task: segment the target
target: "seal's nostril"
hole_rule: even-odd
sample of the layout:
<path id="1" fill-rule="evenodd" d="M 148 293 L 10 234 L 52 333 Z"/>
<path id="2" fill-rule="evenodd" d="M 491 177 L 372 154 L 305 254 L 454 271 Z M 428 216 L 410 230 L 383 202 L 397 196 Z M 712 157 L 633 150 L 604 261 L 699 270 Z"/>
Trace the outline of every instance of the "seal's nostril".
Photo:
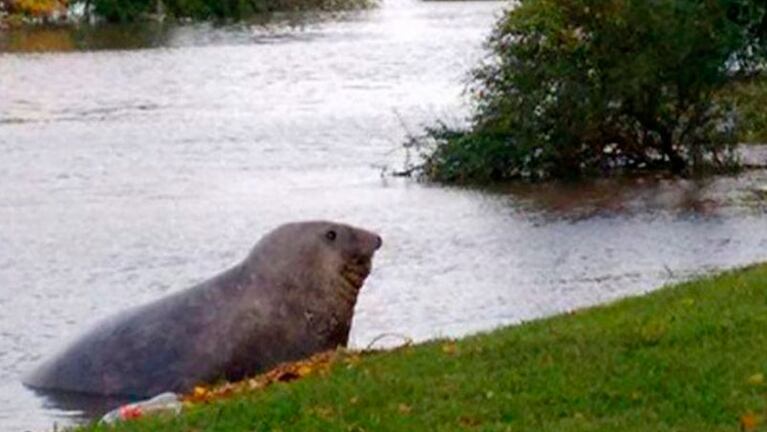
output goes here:
<path id="1" fill-rule="evenodd" d="M 375 248 L 376 250 L 380 248 L 382 245 L 382 238 L 380 236 L 376 235 L 376 244 Z"/>

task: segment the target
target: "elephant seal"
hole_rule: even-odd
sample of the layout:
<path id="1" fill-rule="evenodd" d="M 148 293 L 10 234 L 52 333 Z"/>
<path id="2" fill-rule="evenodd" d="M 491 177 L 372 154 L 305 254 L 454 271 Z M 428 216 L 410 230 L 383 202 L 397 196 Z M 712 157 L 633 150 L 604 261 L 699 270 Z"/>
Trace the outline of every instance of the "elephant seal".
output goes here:
<path id="1" fill-rule="evenodd" d="M 22 381 L 31 388 L 111 396 L 148 397 L 166 391 L 185 392 L 202 383 L 210 383 L 220 379 L 237 380 L 265 370 L 281 362 L 297 360 L 318 352 L 346 345 L 357 295 L 371 269 L 371 259 L 382 243 L 381 238 L 374 233 L 347 225 L 323 221 L 284 224 L 266 235 L 254 247 L 243 262 L 193 287 L 106 319 L 26 376 Z"/>

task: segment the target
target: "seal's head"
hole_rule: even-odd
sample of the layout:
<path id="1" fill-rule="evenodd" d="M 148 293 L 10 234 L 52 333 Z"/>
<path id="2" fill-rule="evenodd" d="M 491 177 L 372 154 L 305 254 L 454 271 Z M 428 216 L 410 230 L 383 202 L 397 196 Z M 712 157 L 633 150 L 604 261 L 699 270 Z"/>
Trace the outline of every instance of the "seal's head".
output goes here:
<path id="1" fill-rule="evenodd" d="M 268 234 L 256 245 L 247 260 L 249 265 L 257 265 L 262 272 L 267 266 L 269 273 L 289 276 L 288 289 L 296 289 L 311 297 L 315 295 L 338 296 L 354 302 L 357 294 L 371 270 L 371 264 L 374 254 L 382 245 L 382 238 L 375 233 L 348 225 L 326 221 L 313 221 L 286 224 L 279 227 Z"/>

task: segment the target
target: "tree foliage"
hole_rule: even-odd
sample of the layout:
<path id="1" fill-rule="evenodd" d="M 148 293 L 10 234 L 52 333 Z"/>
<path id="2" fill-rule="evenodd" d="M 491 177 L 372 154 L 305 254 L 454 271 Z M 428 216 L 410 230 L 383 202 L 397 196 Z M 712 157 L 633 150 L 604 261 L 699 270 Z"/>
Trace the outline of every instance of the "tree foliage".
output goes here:
<path id="1" fill-rule="evenodd" d="M 95 14 L 100 17 L 113 22 L 128 22 L 138 20 L 144 16 L 161 11 L 172 17 L 180 17 L 200 19 L 223 18 L 240 19 L 261 11 L 258 7 L 261 0 L 165 0 L 161 1 L 155 0 L 92 0 Z"/>
<path id="2" fill-rule="evenodd" d="M 66 17 L 69 5 L 80 6 L 87 10 L 88 14 L 109 22 L 135 22 L 151 16 L 158 17 L 225 20 L 240 20 L 256 14 L 280 11 L 323 10 L 338 10 L 368 7 L 374 4 L 374 0 L 0 0 L 0 17 L 6 13 L 27 18 L 33 18 L 37 21 L 48 21 L 55 17 Z"/>
<path id="3" fill-rule="evenodd" d="M 321 10 L 339 10 L 369 7 L 375 0 L 91 0 L 95 6 L 95 10 L 97 15 L 110 21 L 135 21 L 148 14 L 160 12 L 171 18 L 189 18 L 199 20 L 241 20 L 257 14 L 282 11 Z M 106 10 L 113 11 L 118 11 L 121 15 L 106 12 Z M 109 5 L 107 10 L 102 6 Z"/>
<path id="4" fill-rule="evenodd" d="M 639 168 L 665 167 L 680 172 L 710 167 L 723 168 L 732 162 L 738 120 L 729 101 L 713 96 L 728 83 L 757 72 L 764 60 L 767 32 L 765 4 L 762 0 L 522 0 L 498 22 L 487 44 L 493 57 L 475 71 L 471 89 L 476 98 L 476 111 L 469 130 L 457 131 L 440 126 L 428 132 L 438 145 L 426 158 L 426 175 L 445 181 L 496 180 L 520 176 L 534 177 L 567 176 Z"/>
<path id="5" fill-rule="evenodd" d="M 133 21 L 144 15 L 151 13 L 156 7 L 156 0 L 93 0 L 92 4 L 94 13 L 98 16 L 110 22 L 126 22 Z"/>
<path id="6" fill-rule="evenodd" d="M 0 12 L 4 11 L 8 13 L 31 17 L 49 17 L 58 14 L 65 14 L 69 2 L 66 0 L 0 0 Z"/>

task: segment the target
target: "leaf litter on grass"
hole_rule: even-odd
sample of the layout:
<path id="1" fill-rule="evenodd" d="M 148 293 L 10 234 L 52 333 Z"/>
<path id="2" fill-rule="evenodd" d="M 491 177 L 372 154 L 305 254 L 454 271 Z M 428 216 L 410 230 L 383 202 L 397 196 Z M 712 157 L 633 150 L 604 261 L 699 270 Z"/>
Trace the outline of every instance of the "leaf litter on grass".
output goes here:
<path id="1" fill-rule="evenodd" d="M 311 375 L 327 373 L 334 364 L 342 362 L 348 365 L 353 365 L 359 362 L 361 356 L 369 352 L 363 352 L 340 350 L 332 350 L 316 354 L 306 359 L 293 362 L 282 363 L 267 372 L 236 382 L 226 382 L 220 385 L 208 386 L 196 386 L 191 392 L 181 397 L 185 404 L 190 405 L 213 402 L 247 392 L 264 389 L 275 383 L 295 381 Z"/>

